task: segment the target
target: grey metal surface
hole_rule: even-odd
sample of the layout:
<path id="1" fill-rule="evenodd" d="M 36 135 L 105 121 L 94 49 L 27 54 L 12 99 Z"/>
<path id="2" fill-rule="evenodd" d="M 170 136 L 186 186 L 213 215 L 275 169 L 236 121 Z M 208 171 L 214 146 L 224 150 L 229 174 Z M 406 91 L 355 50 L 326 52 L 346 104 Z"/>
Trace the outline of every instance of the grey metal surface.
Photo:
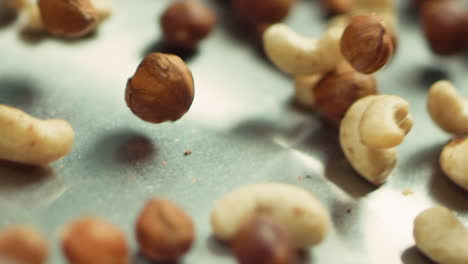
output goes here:
<path id="1" fill-rule="evenodd" d="M 468 195 L 455 186 L 441 173 L 437 161 L 442 146 L 451 137 L 439 130 L 431 121 L 424 105 L 429 84 L 442 76 L 449 76 L 463 91 L 467 67 L 463 59 L 440 59 L 430 55 L 416 22 L 402 7 L 400 43 L 397 56 L 389 67 L 378 74 L 380 92 L 400 95 L 411 102 L 411 111 L 415 118 L 415 126 L 399 150 L 399 164 L 386 184 L 379 188 L 373 187 L 355 174 L 340 151 L 335 131 L 320 124 L 315 115 L 298 110 L 291 103 L 292 81 L 265 61 L 233 24 L 222 0 L 206 1 L 219 12 L 221 22 L 215 31 L 188 63 L 195 77 L 196 95 L 191 111 L 179 122 L 154 125 L 138 120 L 126 107 L 123 94 L 127 78 L 131 76 L 145 53 L 156 48 L 161 36 L 157 23 L 157 17 L 170 0 L 115 0 L 113 16 L 100 27 L 98 34 L 86 40 L 71 43 L 49 38 L 35 43 L 23 42 L 14 24 L 0 28 L 0 103 L 13 105 L 41 118 L 64 118 L 70 121 L 76 130 L 76 143 L 71 154 L 45 170 L 0 163 L 0 226 L 16 223 L 32 224 L 47 234 L 53 248 L 50 263 L 65 263 L 59 250 L 57 237 L 61 226 L 78 216 L 90 214 L 104 216 L 124 229 L 135 252 L 136 246 L 133 235 L 133 223 L 145 200 L 153 196 L 164 196 L 182 205 L 195 219 L 198 233 L 196 245 L 182 263 L 236 263 L 227 250 L 213 241 L 210 235 L 209 214 L 214 201 L 227 191 L 244 184 L 268 181 L 277 181 L 295 184 L 315 193 L 331 212 L 334 228 L 325 242 L 310 251 L 310 263 L 371 264 L 417 264 L 430 263 L 413 247 L 412 222 L 416 214 L 434 204 L 441 204 L 459 212 L 461 217 L 468 221 Z M 286 22 L 299 31 L 311 35 L 320 33 L 324 24 L 322 12 L 314 1 L 300 1 Z M 406 196 L 401 193 L 406 189 L 414 190 L 414 194 Z M 192 155 L 184 157 L 184 150 L 192 150 Z M 137 262 L 145 263 L 137 257 Z"/>

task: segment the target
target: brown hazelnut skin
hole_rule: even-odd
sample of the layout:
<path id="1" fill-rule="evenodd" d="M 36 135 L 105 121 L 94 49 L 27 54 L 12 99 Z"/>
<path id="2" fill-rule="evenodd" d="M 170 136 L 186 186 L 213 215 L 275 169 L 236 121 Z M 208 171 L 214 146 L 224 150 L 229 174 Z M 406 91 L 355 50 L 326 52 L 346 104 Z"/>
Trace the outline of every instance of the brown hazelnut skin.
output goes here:
<path id="1" fill-rule="evenodd" d="M 299 252 L 286 228 L 281 225 L 268 216 L 260 214 L 255 216 L 242 227 L 230 242 L 231 247 L 237 259 L 240 264 L 295 264 L 299 263 Z"/>
<path id="2" fill-rule="evenodd" d="M 252 24 L 269 24 L 281 21 L 288 15 L 296 0 L 232 0 L 232 7 L 234 11 L 239 18 L 245 22 Z"/>
<path id="3" fill-rule="evenodd" d="M 38 3 L 43 24 L 46 30 L 50 33 L 57 36 L 67 38 L 79 38 L 89 34 L 95 30 L 99 21 L 99 16 L 97 11 L 90 0 L 39 0 Z"/>
<path id="4" fill-rule="evenodd" d="M 195 232 L 194 225 L 190 216 L 181 208 L 173 202 L 159 198 L 153 198 L 146 203 L 139 216 L 135 225 L 136 237 L 142 254 L 149 259 L 153 261 L 175 261 L 188 252 L 192 245 L 195 238 Z"/>
<path id="5" fill-rule="evenodd" d="M 102 219 L 95 217 L 85 217 L 76 220 L 66 226 L 62 233 L 61 242 L 63 253 L 70 264 L 129 264 L 130 259 L 128 246 L 123 232 L 112 224 Z"/>
<path id="6" fill-rule="evenodd" d="M 201 3 L 196 1 L 189 0 L 185 1 L 179 1 L 174 3 L 169 6 L 160 18 L 160 22 L 165 39 L 168 44 L 174 47 L 190 50 L 195 49 L 199 42 L 210 34 L 216 23 L 216 16 L 213 11 Z"/>
<path id="7" fill-rule="evenodd" d="M 314 88 L 315 105 L 317 110 L 328 123 L 338 126 L 349 108 L 355 101 L 365 96 L 373 94 L 377 94 L 377 86 L 375 77 L 372 75 L 368 75 L 360 73 L 354 70 L 345 63 L 340 65 L 334 70 L 324 75 Z"/>
<path id="8" fill-rule="evenodd" d="M 40 233 L 29 227 L 21 226 L 12 226 L 5 229 L 0 232 L 0 263 L 3 263 L 2 260 L 9 260 L 13 263 L 42 264 L 46 263 L 48 256 L 48 247 L 47 242 Z"/>
<path id="9" fill-rule="evenodd" d="M 161 123 L 167 121 L 175 121 L 181 118 L 189 109 L 193 101 L 194 95 L 194 81 L 191 72 L 183 61 L 176 55 L 160 53 L 151 53 L 141 62 L 132 78 L 128 80 L 125 95 L 126 103 L 133 113 L 143 120 L 154 123 Z"/>
<path id="10" fill-rule="evenodd" d="M 392 58 L 395 47 L 395 38 L 394 34 L 385 24 L 382 18 L 375 14 L 366 14 L 353 17 L 343 33 L 340 43 L 341 52 L 350 65 L 357 71 L 368 74 L 376 72 L 380 69 Z"/>
<path id="11" fill-rule="evenodd" d="M 350 12 L 353 8 L 354 0 L 321 0 L 321 3 L 324 8 L 329 15 L 335 15 L 344 14 Z"/>
<path id="12" fill-rule="evenodd" d="M 464 15 L 463 8 L 457 1 L 451 0 L 431 0 L 426 2 L 422 5 L 421 12 L 421 23 L 427 42 L 434 53 L 441 55 L 452 55 L 461 51 L 464 45 L 465 31 L 465 24 L 463 23 Z"/>

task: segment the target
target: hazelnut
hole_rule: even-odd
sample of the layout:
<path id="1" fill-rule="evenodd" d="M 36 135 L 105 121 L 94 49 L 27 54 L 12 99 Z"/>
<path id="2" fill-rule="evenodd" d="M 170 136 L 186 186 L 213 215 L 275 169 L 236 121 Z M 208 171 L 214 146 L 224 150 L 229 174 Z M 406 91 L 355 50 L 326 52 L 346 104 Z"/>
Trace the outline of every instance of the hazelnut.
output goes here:
<path id="1" fill-rule="evenodd" d="M 230 242 L 233 251 L 240 264 L 292 264 L 299 263 L 299 252 L 286 228 L 281 225 L 268 216 L 264 215 L 256 215 L 240 229 Z"/>
<path id="2" fill-rule="evenodd" d="M 326 121 L 330 122 L 331 124 L 338 125 L 350 106 L 359 99 L 368 95 L 377 94 L 377 89 L 376 80 L 373 75 L 368 75 L 357 72 L 345 63 L 343 63 L 334 70 L 324 75 L 314 88 L 314 95 L 316 108 Z"/>
<path id="3" fill-rule="evenodd" d="M 233 0 L 232 3 L 234 12 L 244 21 L 251 24 L 269 24 L 281 21 L 287 16 L 289 12 L 296 0 Z"/>
<path id="4" fill-rule="evenodd" d="M 321 0 L 322 5 L 325 9 L 327 13 L 331 15 L 335 15 L 344 14 L 350 12 L 353 8 L 354 0 Z"/>
<path id="5" fill-rule="evenodd" d="M 464 31 L 465 23 L 463 23 L 464 17 L 464 10 L 459 3 L 453 0 L 431 0 L 426 2 L 422 5 L 421 14 L 421 24 L 430 47 L 436 54 L 443 55 L 451 55 L 463 50 L 465 36 Z"/>
<path id="6" fill-rule="evenodd" d="M 375 14 L 366 14 L 353 17 L 349 24 L 346 28 L 342 36 L 340 44 L 342 54 L 354 69 L 360 72 L 368 74 L 378 71 L 381 68 L 388 62 L 393 55 L 395 47 L 395 38 L 393 33 L 386 25 L 381 17 Z"/>
<path id="7" fill-rule="evenodd" d="M 135 115 L 146 121 L 156 123 L 161 123 L 167 121 L 175 121 L 181 118 L 189 109 L 192 103 L 194 96 L 194 81 L 191 72 L 186 65 L 178 56 L 169 54 L 159 53 L 152 53 L 141 62 L 132 78 L 128 80 L 125 95 L 126 103 Z"/>
<path id="8" fill-rule="evenodd" d="M 40 233 L 31 228 L 22 226 L 12 226 L 3 230 L 0 234 L 0 263 L 11 263 L 40 264 L 45 264 L 48 256 L 48 247 L 47 242 Z"/>
<path id="9" fill-rule="evenodd" d="M 190 249 L 193 243 L 195 235 L 194 226 L 191 217 L 184 212 L 185 211 L 172 202 L 161 198 L 155 198 L 148 201 L 142 210 L 136 222 L 136 237 L 142 254 L 149 259 L 153 261 L 176 261 Z"/>
<path id="10" fill-rule="evenodd" d="M 172 46 L 189 50 L 194 49 L 201 40 L 208 36 L 215 26 L 216 20 L 216 16 L 214 12 L 198 1 L 186 0 L 188 1 L 181 1 L 175 2 L 168 7 L 160 19 L 162 29 L 166 42 Z"/>
<path id="11" fill-rule="evenodd" d="M 90 0 L 39 0 L 38 3 L 43 23 L 47 31 L 52 34 L 60 37 L 71 38 L 77 38 L 82 37 L 94 31 L 97 27 L 99 15 L 97 11 Z"/>
<path id="12" fill-rule="evenodd" d="M 102 219 L 93 217 L 86 217 L 76 220 L 71 223 L 63 230 L 62 237 L 62 248 L 64 255 L 71 264 L 129 264 L 129 250 L 124 233 L 112 224 Z"/>

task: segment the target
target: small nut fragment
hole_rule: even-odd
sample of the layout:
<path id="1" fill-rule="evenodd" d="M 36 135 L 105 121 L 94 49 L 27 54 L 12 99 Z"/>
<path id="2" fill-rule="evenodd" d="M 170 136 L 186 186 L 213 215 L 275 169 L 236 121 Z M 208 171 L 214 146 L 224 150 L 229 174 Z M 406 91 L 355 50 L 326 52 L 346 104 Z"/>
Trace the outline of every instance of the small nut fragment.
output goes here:
<path id="1" fill-rule="evenodd" d="M 20 226 L 12 226 L 5 229 L 0 232 L 0 263 L 13 263 L 36 264 L 45 264 L 48 257 L 48 247 L 47 242 L 40 233 L 30 227 Z"/>
<path id="2" fill-rule="evenodd" d="M 172 3 L 166 10 L 161 17 L 161 26 L 166 40 L 170 45 L 181 48 L 190 50 L 195 48 L 200 41 L 209 35 L 209 34 L 213 29 L 216 22 L 216 16 L 214 12 L 200 2 L 191 0 L 181 1 Z"/>
<path id="3" fill-rule="evenodd" d="M 468 230 L 457 218 L 451 211 L 443 207 L 437 206 L 424 211 L 417 216 L 414 222 L 414 228 L 413 233 L 416 245 L 423 253 L 437 263 L 446 264 L 464 264 L 468 263 Z"/>
<path id="4" fill-rule="evenodd" d="M 128 80 L 125 95 L 126 103 L 133 113 L 143 120 L 154 123 L 161 123 L 167 121 L 175 121 L 181 118 L 189 109 L 192 103 L 194 96 L 194 81 L 191 72 L 186 65 L 178 56 L 169 54 L 159 53 L 152 53 L 143 60 L 138 67 L 133 77 Z"/>
<path id="5" fill-rule="evenodd" d="M 237 259 L 240 264 L 294 264 L 299 263 L 298 259 L 298 250 L 292 238 L 287 229 L 275 221 L 270 216 L 260 214 L 255 216 L 243 226 L 231 241 L 231 246 Z"/>
<path id="6" fill-rule="evenodd" d="M 345 14 L 349 12 L 353 9 L 353 5 L 355 1 L 356 0 L 321 0 L 321 3 L 324 7 L 327 13 L 331 15 Z"/>
<path id="7" fill-rule="evenodd" d="M 441 154 L 439 162 L 444 173 L 455 183 L 463 189 L 468 191 L 468 141 L 466 138 L 462 139 L 455 139 L 445 146 Z"/>
<path id="8" fill-rule="evenodd" d="M 394 49 L 394 34 L 390 31 L 381 17 L 375 14 L 366 14 L 364 15 L 359 15 L 354 17 L 346 28 L 342 36 L 340 44 L 342 54 L 354 69 L 360 72 L 367 74 L 374 73 L 383 67 L 390 59 L 393 55 Z"/>
<path id="9" fill-rule="evenodd" d="M 67 226 L 62 232 L 61 243 L 64 256 L 66 257 L 70 264 L 129 264 L 129 250 L 124 233 L 112 224 L 102 219 L 93 217 L 85 217 L 74 221 Z"/>
<path id="10" fill-rule="evenodd" d="M 323 75 L 321 74 L 312 74 L 310 75 L 301 75 L 295 76 L 294 80 L 295 92 L 295 100 L 303 106 L 308 108 L 313 109 L 315 105 L 314 90 L 317 83 L 319 82 Z"/>
<path id="11" fill-rule="evenodd" d="M 137 220 L 135 227 L 137 240 L 142 254 L 153 261 L 176 261 L 190 250 L 195 238 L 195 229 L 191 217 L 180 207 L 171 201 L 159 198 L 153 198 L 146 203 Z"/>
<path id="12" fill-rule="evenodd" d="M 293 6 L 297 0 L 232 0 L 232 7 L 235 13 L 243 20 L 248 23 L 255 24 L 263 24 L 265 23 L 270 24 L 282 21 L 288 14 Z"/>

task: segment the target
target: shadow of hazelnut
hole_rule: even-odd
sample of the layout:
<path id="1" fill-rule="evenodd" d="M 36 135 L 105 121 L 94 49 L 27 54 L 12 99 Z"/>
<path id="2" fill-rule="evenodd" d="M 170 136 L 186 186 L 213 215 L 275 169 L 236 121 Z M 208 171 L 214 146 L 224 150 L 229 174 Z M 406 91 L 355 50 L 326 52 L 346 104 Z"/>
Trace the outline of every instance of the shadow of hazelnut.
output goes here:
<path id="1" fill-rule="evenodd" d="M 134 136 L 136 137 L 131 137 L 127 140 L 122 143 L 117 149 L 115 156 L 116 161 L 120 163 L 129 163 L 129 164 L 150 159 L 154 155 L 155 151 L 152 142 L 148 138 L 140 136 Z"/>
<path id="2" fill-rule="evenodd" d="M 420 69 L 418 76 L 419 81 L 423 86 L 424 87 L 428 89 L 436 82 L 440 80 L 451 80 L 451 76 L 450 75 L 446 70 L 438 67 L 432 66 L 427 66 Z"/>
<path id="3" fill-rule="evenodd" d="M 197 48 L 193 50 L 189 50 L 176 47 L 173 46 L 163 40 L 159 40 L 157 41 L 152 43 L 146 47 L 145 48 L 141 54 L 142 58 L 143 58 L 152 53 L 157 52 L 165 53 L 174 54 L 180 57 L 184 62 L 188 62 L 193 59 L 198 55 L 198 50 Z"/>

